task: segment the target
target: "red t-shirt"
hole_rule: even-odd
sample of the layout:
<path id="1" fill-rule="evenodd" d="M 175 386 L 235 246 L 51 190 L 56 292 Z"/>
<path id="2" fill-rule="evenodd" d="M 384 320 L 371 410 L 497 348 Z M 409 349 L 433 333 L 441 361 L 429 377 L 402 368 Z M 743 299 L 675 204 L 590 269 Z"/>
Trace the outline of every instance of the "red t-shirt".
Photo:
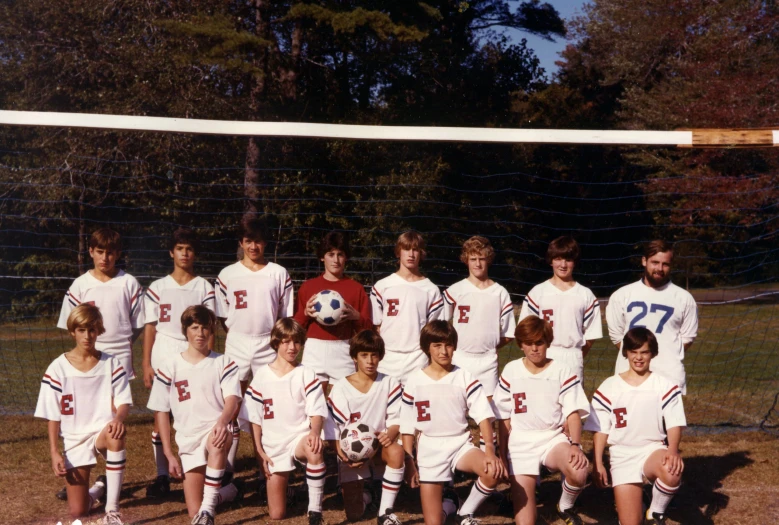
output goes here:
<path id="1" fill-rule="evenodd" d="M 297 294 L 298 300 L 296 305 L 294 317 L 303 327 L 307 328 L 307 337 L 323 340 L 348 340 L 356 333 L 362 330 L 373 328 L 371 304 L 363 286 L 349 277 L 336 281 L 325 280 L 323 275 L 303 282 Z M 323 326 L 305 314 L 306 305 L 311 297 L 323 290 L 330 290 L 338 292 L 348 304 L 360 313 L 361 317 L 360 321 L 345 321 L 333 326 Z"/>

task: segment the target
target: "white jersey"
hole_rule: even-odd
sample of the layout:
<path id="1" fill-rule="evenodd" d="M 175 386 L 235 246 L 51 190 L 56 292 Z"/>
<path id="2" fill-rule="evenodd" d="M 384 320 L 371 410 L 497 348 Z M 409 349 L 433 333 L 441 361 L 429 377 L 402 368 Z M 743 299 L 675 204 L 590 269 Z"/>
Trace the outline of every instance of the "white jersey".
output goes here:
<path id="1" fill-rule="evenodd" d="M 252 271 L 239 261 L 223 269 L 217 279 L 217 291 L 216 312 L 217 316 L 226 319 L 226 326 L 232 332 L 250 336 L 262 336 L 269 335 L 277 319 L 292 316 L 294 306 L 292 281 L 286 269 L 270 261 L 262 270 Z"/>
<path id="2" fill-rule="evenodd" d="M 638 447 L 654 443 L 662 443 L 666 437 L 663 422 L 665 420 L 665 428 L 684 427 L 686 423 L 680 387 L 659 374 L 652 373 L 640 386 L 632 386 L 618 375 L 607 378 L 594 393 L 591 405 L 591 415 L 585 423 L 584 430 L 608 434 L 608 444 Z"/>
<path id="3" fill-rule="evenodd" d="M 478 354 L 494 351 L 502 338 L 513 338 L 516 325 L 512 302 L 506 289 L 495 282 L 486 289 L 478 288 L 466 278 L 448 288 L 443 295 L 445 303 L 445 319 L 452 322 L 458 334 L 457 351 Z"/>
<path id="4" fill-rule="evenodd" d="M 103 352 L 97 364 L 87 372 L 82 372 L 73 367 L 63 353 L 49 365 L 42 379 L 40 392 L 35 412 L 35 417 L 60 422 L 60 436 L 71 440 L 101 431 L 116 415 L 114 407 L 133 404 L 126 371 L 118 360 Z"/>
<path id="5" fill-rule="evenodd" d="M 435 437 L 448 437 L 459 436 L 469 431 L 467 416 L 471 417 L 477 424 L 486 419 L 494 418 L 494 414 L 480 382 L 464 369 L 454 366 L 450 372 L 438 380 L 434 380 L 421 369 L 410 374 L 402 395 L 401 419 L 400 430 L 402 434 L 414 434 L 417 430 L 426 436 Z"/>
<path id="6" fill-rule="evenodd" d="M 93 277 L 89 271 L 76 278 L 65 295 L 57 327 L 67 330 L 67 320 L 72 310 L 83 303 L 93 304 L 99 308 L 102 315 L 105 332 L 97 337 L 98 349 L 101 343 L 107 344 L 126 343 L 129 347 L 131 343 L 133 330 L 144 328 L 143 289 L 136 279 L 120 269 L 117 274 L 107 282 L 103 282 Z"/>
<path id="7" fill-rule="evenodd" d="M 180 436 L 185 439 L 191 436 L 201 436 L 211 430 L 222 413 L 227 397 L 234 396 L 241 400 L 241 391 L 237 372 L 239 367 L 227 356 L 211 351 L 209 355 L 195 365 L 185 360 L 183 354 L 179 354 L 164 362 L 155 372 L 155 376 L 147 407 L 150 410 L 158 412 L 172 412 L 177 441 Z"/>
<path id="8" fill-rule="evenodd" d="M 580 377 L 574 372 L 553 360 L 545 369 L 536 374 L 531 373 L 524 364 L 525 357 L 507 363 L 502 373 L 493 400 L 502 419 L 510 419 L 512 436 L 516 433 L 520 439 L 522 432 L 533 431 L 562 430 L 564 422 L 570 414 L 577 412 L 581 418 L 589 415 L 589 404 L 583 390 Z"/>
<path id="9" fill-rule="evenodd" d="M 373 429 L 380 432 L 385 431 L 391 426 L 400 424 L 400 400 L 403 390 L 399 381 L 380 372 L 367 393 L 360 392 L 345 378 L 338 380 L 333 386 L 330 392 L 328 402 L 332 418 L 340 434 L 343 427 L 350 423 L 359 422 L 367 424 Z"/>
<path id="10" fill-rule="evenodd" d="M 603 337 L 602 330 L 602 321 L 599 303 L 591 290 L 577 282 L 568 290 L 560 290 L 549 280 L 534 286 L 524 299 L 519 316 L 519 322 L 528 316 L 534 315 L 547 321 L 553 326 L 554 338 L 550 346 L 565 348 L 582 348 L 588 340 L 594 340 Z"/>
<path id="11" fill-rule="evenodd" d="M 645 285 L 642 280 L 620 288 L 612 295 L 606 308 L 606 315 L 610 339 L 615 344 L 621 344 L 625 333 L 631 328 L 638 326 L 646 327 L 654 333 L 658 343 L 659 353 L 650 363 L 651 370 L 664 375 L 673 382 L 678 384 L 684 393 L 687 389 L 683 364 L 685 344 L 693 342 L 697 335 L 698 323 L 697 306 L 691 294 L 670 282 L 658 289 Z M 626 371 L 629 367 L 627 360 L 620 352 L 617 358 L 616 373 Z"/>
<path id="12" fill-rule="evenodd" d="M 280 378 L 268 365 L 259 368 L 245 394 L 238 418 L 241 428 L 251 432 L 251 423 L 262 426 L 262 445 L 287 442 L 290 435 L 298 435 L 310 430 L 310 417 L 320 416 L 326 419 L 329 415 L 325 396 L 320 382 L 313 369 L 300 365 Z"/>
<path id="13" fill-rule="evenodd" d="M 181 315 L 188 306 L 203 305 L 213 311 L 215 310 L 215 294 L 214 287 L 205 279 L 198 276 L 183 285 L 179 285 L 173 277 L 169 275 L 161 279 L 154 281 L 146 290 L 144 301 L 145 307 L 145 323 L 156 323 L 156 331 L 177 340 L 186 341 L 181 329 Z"/>
<path id="14" fill-rule="evenodd" d="M 414 282 L 406 281 L 395 273 L 378 281 L 373 287 L 370 294 L 373 310 L 373 323 L 381 326 L 381 335 L 389 352 L 411 353 L 420 350 L 419 338 L 421 330 L 428 322 L 443 318 L 443 299 L 437 286 L 426 278 Z"/>

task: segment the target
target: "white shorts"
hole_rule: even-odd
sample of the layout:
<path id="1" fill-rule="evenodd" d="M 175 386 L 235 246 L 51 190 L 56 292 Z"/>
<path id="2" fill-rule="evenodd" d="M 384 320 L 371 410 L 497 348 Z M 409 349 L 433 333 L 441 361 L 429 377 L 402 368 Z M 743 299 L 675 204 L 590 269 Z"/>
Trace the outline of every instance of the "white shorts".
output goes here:
<path id="1" fill-rule="evenodd" d="M 468 371 L 475 378 L 481 382 L 486 396 L 493 396 L 498 384 L 498 360 L 497 351 L 492 351 L 479 354 L 460 351 L 455 351 L 453 355 L 453 364 Z"/>
<path id="2" fill-rule="evenodd" d="M 270 335 L 258 336 L 250 336 L 229 331 L 225 343 L 225 354 L 237 363 L 239 370 L 239 381 L 246 381 L 255 373 L 257 369 L 266 364 L 269 364 L 276 359 L 276 353 L 270 346 Z"/>
<path id="3" fill-rule="evenodd" d="M 614 445 L 609 448 L 610 460 L 610 468 L 612 479 L 612 486 L 634 483 L 643 483 L 644 475 L 643 468 L 646 461 L 656 450 L 666 450 L 667 446 L 661 442 L 656 442 L 637 447 Z"/>
<path id="4" fill-rule="evenodd" d="M 185 440 L 179 438 L 179 432 L 176 433 L 176 441 L 182 469 L 185 473 L 207 464 L 207 446 L 211 433 L 211 429 L 209 431 L 199 436 L 192 438 L 189 437 Z"/>
<path id="5" fill-rule="evenodd" d="M 405 384 L 410 374 L 429 365 L 429 357 L 420 350 L 409 352 L 400 352 L 391 350 L 387 350 L 383 359 L 379 362 L 378 371 L 399 380 L 401 384 Z"/>
<path id="6" fill-rule="evenodd" d="M 561 364 L 575 372 L 582 381 L 583 379 L 583 370 L 584 366 L 582 349 L 577 347 L 567 348 L 556 346 L 550 346 L 547 350 L 547 357 Z"/>
<path id="7" fill-rule="evenodd" d="M 463 457 L 472 450 L 479 450 L 473 445 L 470 431 L 459 436 L 433 437 L 420 434 L 417 444 L 417 463 L 420 483 L 452 482 L 457 463 Z"/>
<path id="8" fill-rule="evenodd" d="M 96 464 L 99 452 L 96 448 L 96 441 L 103 429 L 92 433 L 80 435 L 72 438 L 63 437 L 63 454 L 66 470 L 84 466 L 91 466 Z"/>
<path id="9" fill-rule="evenodd" d="M 553 448 L 561 444 L 569 445 L 569 441 L 561 429 L 545 431 L 522 431 L 517 433 L 515 439 L 509 439 L 508 456 L 508 463 L 507 467 L 510 475 L 519 475 L 538 476 L 540 472 L 540 465 L 546 466 L 546 458 Z M 511 437 L 515 435 L 512 431 Z"/>
<path id="10" fill-rule="evenodd" d="M 184 351 L 188 349 L 188 342 L 185 340 L 179 340 L 157 331 L 151 353 L 151 363 L 152 367 L 155 371 L 172 358 Z"/>
<path id="11" fill-rule="evenodd" d="M 355 364 L 349 354 L 349 342 L 344 340 L 324 340 L 311 338 L 306 340 L 302 360 L 303 365 L 313 369 L 320 381 L 333 382 L 355 372 Z"/>
<path id="12" fill-rule="evenodd" d="M 124 368 L 127 373 L 128 380 L 132 380 L 136 377 L 134 371 L 133 364 L 132 347 L 128 342 L 106 343 L 96 342 L 95 346 L 96 350 L 104 352 L 118 360 Z"/>
<path id="13" fill-rule="evenodd" d="M 309 430 L 296 435 L 294 434 L 282 442 L 271 444 L 262 443 L 264 450 L 274 464 L 269 466 L 270 473 L 281 472 L 288 472 L 295 469 L 295 462 L 305 464 L 305 460 L 300 460 L 295 457 L 295 452 L 299 443 L 309 435 Z"/>

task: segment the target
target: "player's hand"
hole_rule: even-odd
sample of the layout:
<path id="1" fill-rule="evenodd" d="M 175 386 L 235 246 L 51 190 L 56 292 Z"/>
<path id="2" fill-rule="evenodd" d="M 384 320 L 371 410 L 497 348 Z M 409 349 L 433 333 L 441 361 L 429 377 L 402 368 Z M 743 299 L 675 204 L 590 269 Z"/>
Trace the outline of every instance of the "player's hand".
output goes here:
<path id="1" fill-rule="evenodd" d="M 126 430 L 123 422 L 117 419 L 113 419 L 108 425 L 108 435 L 113 439 L 122 439 L 125 435 Z"/>
<path id="2" fill-rule="evenodd" d="M 677 451 L 667 450 L 663 458 L 662 465 L 668 470 L 670 474 L 675 475 L 679 475 L 683 472 L 684 466 L 683 460 Z"/>
<path id="3" fill-rule="evenodd" d="M 611 485 L 609 483 L 608 472 L 604 465 L 597 465 L 597 463 L 593 469 L 592 478 L 595 484 L 599 488 L 604 489 L 609 487 Z"/>
<path id="4" fill-rule="evenodd" d="M 183 479 L 183 471 L 178 459 L 175 455 L 171 454 L 170 456 L 166 456 L 168 460 L 169 466 L 169 473 L 172 479 Z"/>
<path id="5" fill-rule="evenodd" d="M 212 430 L 212 441 L 215 447 L 222 448 L 226 442 L 228 436 L 232 438 L 232 434 L 231 429 L 229 424 L 223 423 L 218 420 Z"/>
<path id="6" fill-rule="evenodd" d="M 263 449 L 259 449 L 258 454 L 260 457 L 262 465 L 266 478 L 270 478 L 272 474 L 269 467 L 275 465 L 271 459 Z"/>
<path id="7" fill-rule="evenodd" d="M 310 448 L 314 454 L 318 454 L 322 452 L 323 446 L 321 438 L 319 434 L 312 432 L 310 432 L 307 438 L 307 442 Z"/>
<path id="8" fill-rule="evenodd" d="M 147 389 L 152 389 L 155 373 L 150 363 L 143 363 L 142 368 L 142 372 L 144 384 Z"/>
<path id="9" fill-rule="evenodd" d="M 405 475 L 406 481 L 410 488 L 416 488 L 420 486 L 419 480 L 419 476 L 418 471 L 413 461 L 407 462 L 405 470 Z"/>
<path id="10" fill-rule="evenodd" d="M 52 454 L 52 467 L 55 475 L 59 477 L 65 477 L 67 473 L 63 456 L 59 452 L 55 452 L 57 453 Z"/>
<path id="11" fill-rule="evenodd" d="M 583 452 L 578 445 L 571 445 L 568 454 L 569 462 L 574 470 L 585 469 L 588 467 L 589 463 L 586 456 Z"/>
<path id="12" fill-rule="evenodd" d="M 350 305 L 348 303 L 344 303 L 343 307 L 342 320 L 359 321 L 361 317 L 360 313 Z"/>
<path id="13" fill-rule="evenodd" d="M 314 309 L 314 305 L 316 301 L 316 295 L 313 295 L 307 302 L 305 308 L 305 312 L 306 316 L 314 318 L 316 314 L 316 310 Z"/>
<path id="14" fill-rule="evenodd" d="M 377 438 L 382 447 L 386 448 L 391 446 L 394 443 L 385 432 L 378 432 L 376 435 Z"/>

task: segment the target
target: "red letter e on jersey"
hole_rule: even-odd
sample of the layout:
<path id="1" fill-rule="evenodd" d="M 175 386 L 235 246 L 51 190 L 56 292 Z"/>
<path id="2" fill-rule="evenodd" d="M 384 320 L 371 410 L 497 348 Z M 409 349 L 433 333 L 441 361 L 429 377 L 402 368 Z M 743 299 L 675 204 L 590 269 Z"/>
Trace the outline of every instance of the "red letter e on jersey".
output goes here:
<path id="1" fill-rule="evenodd" d="M 172 306 L 171 304 L 159 304 L 160 311 L 159 318 L 159 322 L 170 322 L 171 318 L 169 314 L 170 310 L 171 310 Z"/>
<path id="2" fill-rule="evenodd" d="M 178 401 L 181 402 L 191 399 L 191 393 L 187 390 L 188 384 L 188 380 L 184 380 L 180 381 L 174 383 L 175 386 L 178 392 Z"/>
<path id="3" fill-rule="evenodd" d="M 624 428 L 627 426 L 627 422 L 626 418 L 627 410 L 626 408 L 615 408 L 613 411 L 616 420 L 615 423 L 615 428 Z"/>
<path id="4" fill-rule="evenodd" d="M 74 415 L 74 409 L 72 405 L 73 401 L 73 394 L 66 394 L 61 397 L 61 415 Z"/>
<path id="5" fill-rule="evenodd" d="M 468 314 L 470 311 L 470 306 L 464 305 L 459 305 L 458 308 L 460 315 L 458 319 L 458 324 L 464 324 L 469 322 L 469 319 Z"/>
<path id="6" fill-rule="evenodd" d="M 527 411 L 527 406 L 524 405 L 522 401 L 526 399 L 526 393 L 514 393 L 513 396 L 515 406 L 514 411 L 515 414 L 526 413 Z"/>
<path id="7" fill-rule="evenodd" d="M 248 303 L 244 299 L 247 295 L 247 290 L 239 290 L 234 292 L 235 300 L 235 309 L 245 309 L 248 307 Z"/>
<path id="8" fill-rule="evenodd" d="M 418 414 L 417 421 L 419 422 L 430 421 L 432 416 L 426 411 L 430 406 L 430 401 L 420 401 L 415 403 L 417 410 Z"/>
<path id="9" fill-rule="evenodd" d="M 397 316 L 399 311 L 398 309 L 399 303 L 399 299 L 387 299 L 388 310 L 387 311 L 387 316 Z"/>

